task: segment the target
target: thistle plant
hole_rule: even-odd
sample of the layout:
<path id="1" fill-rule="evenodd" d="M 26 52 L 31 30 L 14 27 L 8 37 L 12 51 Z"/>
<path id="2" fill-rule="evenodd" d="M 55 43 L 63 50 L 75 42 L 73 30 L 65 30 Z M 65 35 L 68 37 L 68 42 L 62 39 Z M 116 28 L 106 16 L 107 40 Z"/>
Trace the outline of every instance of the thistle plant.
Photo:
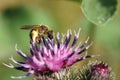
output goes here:
<path id="1" fill-rule="evenodd" d="M 17 48 L 17 44 L 16 47 L 16 51 L 19 55 L 25 59 L 25 61 L 23 62 L 17 61 L 12 57 L 9 59 L 12 61 L 16 64 L 15 66 L 11 64 L 8 64 L 2 63 L 6 66 L 10 68 L 11 68 L 26 72 L 28 74 L 21 76 L 12 76 L 12 78 L 20 78 L 18 79 L 24 78 L 33 75 L 37 76 L 32 80 L 73 80 L 74 76 L 74 72 L 73 74 L 71 70 L 70 71 L 71 66 L 78 62 L 79 62 L 87 58 L 90 58 L 98 56 L 99 55 L 94 55 L 82 54 L 92 45 L 92 41 L 88 46 L 87 44 L 89 37 L 85 41 L 82 45 L 81 42 L 79 42 L 77 43 L 79 36 L 80 32 L 80 28 L 78 31 L 79 32 L 74 31 L 74 35 L 71 30 L 68 30 L 66 34 L 59 35 L 61 34 L 58 31 L 57 35 L 56 33 L 53 39 L 47 38 L 49 37 L 45 38 L 44 37 L 40 38 L 41 42 L 39 45 L 37 42 L 32 42 L 34 41 L 30 40 L 30 53 L 31 54 L 27 55 Z M 72 38 L 73 35 L 73 40 Z"/>

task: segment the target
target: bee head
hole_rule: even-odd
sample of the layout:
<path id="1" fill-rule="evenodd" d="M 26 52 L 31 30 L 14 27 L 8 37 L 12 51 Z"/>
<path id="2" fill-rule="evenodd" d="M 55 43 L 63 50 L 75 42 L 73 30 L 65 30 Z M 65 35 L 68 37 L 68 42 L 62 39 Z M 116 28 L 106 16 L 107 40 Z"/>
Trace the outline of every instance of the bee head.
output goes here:
<path id="1" fill-rule="evenodd" d="M 47 36 L 51 39 L 53 39 L 53 30 L 49 30 L 47 33 Z"/>

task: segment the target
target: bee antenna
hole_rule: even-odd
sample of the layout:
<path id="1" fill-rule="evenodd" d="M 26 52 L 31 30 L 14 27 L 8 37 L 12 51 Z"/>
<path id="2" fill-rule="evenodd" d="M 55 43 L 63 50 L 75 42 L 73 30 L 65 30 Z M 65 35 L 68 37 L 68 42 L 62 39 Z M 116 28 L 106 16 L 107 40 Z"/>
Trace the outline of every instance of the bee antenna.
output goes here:
<path id="1" fill-rule="evenodd" d="M 28 30 L 29 29 L 33 29 L 33 25 L 25 25 L 20 28 L 21 29 Z"/>

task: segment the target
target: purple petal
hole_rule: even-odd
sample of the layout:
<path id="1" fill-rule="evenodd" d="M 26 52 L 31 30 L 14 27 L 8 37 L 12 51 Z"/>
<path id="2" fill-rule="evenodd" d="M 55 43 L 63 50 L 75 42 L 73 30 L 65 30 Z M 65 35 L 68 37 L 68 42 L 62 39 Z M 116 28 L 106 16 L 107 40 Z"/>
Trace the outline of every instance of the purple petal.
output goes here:
<path id="1" fill-rule="evenodd" d="M 16 64 L 20 66 L 22 66 L 26 68 L 30 68 L 30 65 L 26 64 L 20 63 L 14 60 L 12 56 L 10 59 L 10 60 L 14 62 Z"/>
<path id="2" fill-rule="evenodd" d="M 34 73 L 27 73 L 26 75 L 22 76 L 11 76 L 11 78 L 16 79 L 20 79 L 25 78 L 32 75 Z"/>
<path id="3" fill-rule="evenodd" d="M 64 45 L 67 47 L 71 39 L 72 34 L 71 34 L 70 30 L 67 31 L 66 40 L 64 41 Z"/>
<path id="4" fill-rule="evenodd" d="M 76 43 L 79 37 L 80 32 L 80 28 L 77 34 L 75 30 L 74 32 L 75 34 L 73 42 L 71 46 L 73 47 Z"/>
<path id="5" fill-rule="evenodd" d="M 92 46 L 93 42 L 91 42 L 88 46 L 83 48 L 83 49 L 80 50 L 80 52 L 77 52 L 80 54 L 87 50 L 88 49 Z"/>
<path id="6" fill-rule="evenodd" d="M 57 40 L 57 44 L 59 50 L 60 47 L 60 35 L 58 31 L 56 38 Z"/>
<path id="7" fill-rule="evenodd" d="M 16 52 L 21 56 L 26 59 L 27 57 L 27 55 L 22 52 L 22 51 L 17 49 L 17 43 L 15 47 L 16 48 Z"/>

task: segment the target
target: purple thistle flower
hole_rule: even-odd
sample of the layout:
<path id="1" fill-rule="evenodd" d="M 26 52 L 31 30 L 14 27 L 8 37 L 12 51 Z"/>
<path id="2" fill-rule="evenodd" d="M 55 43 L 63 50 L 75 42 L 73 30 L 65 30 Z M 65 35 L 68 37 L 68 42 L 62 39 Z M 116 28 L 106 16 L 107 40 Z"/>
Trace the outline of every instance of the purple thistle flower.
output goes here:
<path id="1" fill-rule="evenodd" d="M 55 39 L 43 38 L 41 38 L 41 43 L 40 45 L 35 42 L 30 41 L 30 56 L 28 56 L 22 52 L 23 51 L 17 49 L 17 45 L 16 48 L 17 53 L 25 59 L 25 62 L 21 62 L 15 61 L 11 56 L 10 60 L 12 60 L 18 66 L 13 66 L 12 64 L 8 65 L 4 63 L 4 65 L 10 68 L 15 68 L 13 69 L 21 70 L 28 73 L 24 76 L 13 77 L 15 76 L 11 77 L 14 78 L 24 78 L 28 76 L 35 75 L 51 75 L 53 73 L 58 72 L 67 67 L 69 67 L 73 65 L 74 63 L 78 62 L 87 58 L 95 57 L 95 55 L 89 56 L 91 55 L 85 55 L 77 56 L 79 55 L 88 49 L 92 44 L 91 42 L 91 44 L 87 46 L 87 41 L 88 43 L 89 37 L 83 44 L 79 43 L 76 48 L 75 46 L 79 37 L 80 32 L 80 28 L 77 34 L 76 31 L 74 31 L 75 35 L 72 42 L 71 41 L 72 37 L 72 33 L 70 29 L 69 31 L 68 29 L 65 40 L 64 37 L 64 35 L 61 36 L 61 38 L 59 33 L 56 34 Z"/>

